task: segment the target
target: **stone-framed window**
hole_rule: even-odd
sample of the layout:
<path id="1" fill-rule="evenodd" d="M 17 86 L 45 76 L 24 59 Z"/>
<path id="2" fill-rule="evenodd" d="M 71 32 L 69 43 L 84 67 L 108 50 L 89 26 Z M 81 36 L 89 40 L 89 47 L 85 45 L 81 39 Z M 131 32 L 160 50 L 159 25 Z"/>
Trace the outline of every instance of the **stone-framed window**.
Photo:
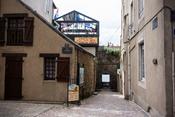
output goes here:
<path id="1" fill-rule="evenodd" d="M 44 59 L 43 69 L 44 75 L 44 80 L 55 80 L 57 77 L 57 61 L 59 57 L 59 54 L 44 53 L 41 53 L 40 56 L 41 57 L 45 58 Z"/>
<path id="2" fill-rule="evenodd" d="M 152 24 L 152 30 L 156 29 L 158 26 L 158 17 L 157 17 L 153 19 Z"/>
<path id="3" fill-rule="evenodd" d="M 144 57 L 144 42 L 140 42 L 142 43 L 139 43 L 139 81 L 141 81 L 145 79 L 145 70 Z"/>
<path id="4" fill-rule="evenodd" d="M 45 57 L 44 60 L 44 80 L 55 80 L 56 76 L 56 57 Z"/>

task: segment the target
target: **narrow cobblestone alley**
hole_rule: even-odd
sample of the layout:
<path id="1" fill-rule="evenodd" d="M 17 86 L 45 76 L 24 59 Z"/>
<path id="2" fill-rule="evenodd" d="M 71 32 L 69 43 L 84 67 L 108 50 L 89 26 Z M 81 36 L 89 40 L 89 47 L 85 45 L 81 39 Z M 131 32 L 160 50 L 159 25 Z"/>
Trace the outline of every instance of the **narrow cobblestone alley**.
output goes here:
<path id="1" fill-rule="evenodd" d="M 134 103 L 129 101 L 124 100 L 122 96 L 116 92 L 112 92 L 108 90 L 103 90 L 97 95 L 91 96 L 90 98 L 86 99 L 81 102 L 81 106 L 74 105 L 70 105 L 69 107 L 64 106 L 55 104 L 35 104 L 19 102 L 7 101 L 1 101 L 0 104 L 0 117 L 148 117 L 148 115 L 139 107 Z"/>

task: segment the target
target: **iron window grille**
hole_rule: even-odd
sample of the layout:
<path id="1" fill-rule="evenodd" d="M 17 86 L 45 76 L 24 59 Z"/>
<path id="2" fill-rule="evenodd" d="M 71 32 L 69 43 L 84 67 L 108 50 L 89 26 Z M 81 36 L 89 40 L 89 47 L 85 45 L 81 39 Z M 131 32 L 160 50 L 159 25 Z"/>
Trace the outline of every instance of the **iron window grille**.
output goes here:
<path id="1" fill-rule="evenodd" d="M 44 60 L 44 80 L 55 80 L 56 76 L 56 57 L 45 57 Z"/>
<path id="2" fill-rule="evenodd" d="M 33 38 L 34 18 L 32 17 L 27 17 L 27 14 L 4 14 L 3 17 L 0 17 L 0 46 L 4 46 L 5 44 L 11 46 L 24 46 L 22 45 L 28 46 L 32 46 L 33 44 Z"/>
<path id="3" fill-rule="evenodd" d="M 7 35 L 7 45 L 23 45 L 24 28 L 23 18 L 8 18 L 8 22 Z"/>

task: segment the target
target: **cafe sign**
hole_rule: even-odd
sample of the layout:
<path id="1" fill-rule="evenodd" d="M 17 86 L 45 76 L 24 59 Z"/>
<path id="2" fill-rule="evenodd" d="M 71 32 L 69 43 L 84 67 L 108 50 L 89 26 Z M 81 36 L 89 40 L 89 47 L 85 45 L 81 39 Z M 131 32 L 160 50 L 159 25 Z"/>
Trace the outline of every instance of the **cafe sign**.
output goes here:
<path id="1" fill-rule="evenodd" d="M 75 37 L 75 42 L 79 44 L 98 44 L 98 40 L 97 37 Z"/>

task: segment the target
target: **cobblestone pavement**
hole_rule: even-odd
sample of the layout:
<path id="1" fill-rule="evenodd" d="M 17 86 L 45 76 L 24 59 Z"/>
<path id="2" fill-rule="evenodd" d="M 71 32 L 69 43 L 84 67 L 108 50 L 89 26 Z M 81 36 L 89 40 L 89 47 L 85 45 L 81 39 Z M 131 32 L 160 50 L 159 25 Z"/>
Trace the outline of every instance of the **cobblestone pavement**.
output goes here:
<path id="1" fill-rule="evenodd" d="M 66 105 L 53 104 L 39 104 L 11 101 L 0 101 L 0 117 L 149 117 L 143 110 L 134 103 L 129 101 L 124 100 L 122 96 L 118 93 L 105 90 L 103 90 L 97 95 L 92 96 L 89 98 L 82 101 L 80 106 L 75 105 L 71 105 L 67 108 Z"/>

